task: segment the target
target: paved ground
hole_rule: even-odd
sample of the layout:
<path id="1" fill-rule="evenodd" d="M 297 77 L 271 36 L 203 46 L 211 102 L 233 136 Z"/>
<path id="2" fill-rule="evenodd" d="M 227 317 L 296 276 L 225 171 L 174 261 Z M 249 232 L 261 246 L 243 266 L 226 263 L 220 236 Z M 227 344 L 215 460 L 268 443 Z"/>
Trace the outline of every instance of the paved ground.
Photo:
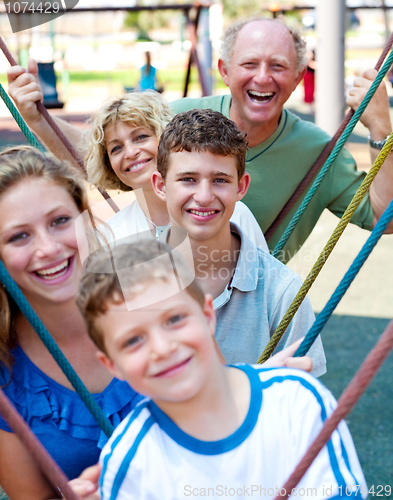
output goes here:
<path id="1" fill-rule="evenodd" d="M 328 361 L 328 373 L 321 379 L 338 397 L 393 315 L 393 236 L 384 236 L 366 263 L 322 333 Z M 390 357 L 348 420 L 369 485 L 393 485 L 393 418 L 393 356 Z M 366 231 L 350 225 L 345 232 L 310 292 L 310 298 L 316 313 L 321 310 L 369 235 Z M 338 222 L 336 217 L 327 212 L 323 215 L 300 253 L 288 264 L 304 278 Z M 365 131 L 358 125 L 348 147 L 357 160 L 360 169 L 369 169 L 368 147 L 365 143 Z M 0 146 L 24 142 L 15 122 L 3 112 L 0 118 Z M 63 111 L 56 113 L 81 126 L 88 114 L 76 113 L 68 114 Z M 308 110 L 294 102 L 294 109 L 301 114 Z M 101 201 L 93 192 L 93 201 Z"/>

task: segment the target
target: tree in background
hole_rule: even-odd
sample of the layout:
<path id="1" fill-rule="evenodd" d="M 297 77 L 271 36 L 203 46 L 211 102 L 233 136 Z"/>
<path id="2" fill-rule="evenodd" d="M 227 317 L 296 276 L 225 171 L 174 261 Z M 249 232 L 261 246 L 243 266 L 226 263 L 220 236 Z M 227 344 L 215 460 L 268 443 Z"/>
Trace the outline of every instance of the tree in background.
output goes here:
<path id="1" fill-rule="evenodd" d="M 225 24 L 228 25 L 236 20 L 244 17 L 259 16 L 272 17 L 271 11 L 270 13 L 268 9 L 281 8 L 290 8 L 297 3 L 292 0 L 279 0 L 278 2 L 254 0 L 221 0 L 224 8 L 223 12 L 225 20 Z M 301 21 L 301 17 L 298 11 L 294 11 L 285 13 L 285 19 L 291 22 L 299 23 Z"/>
<path id="2" fill-rule="evenodd" d="M 168 27 L 173 21 L 175 16 L 181 14 L 176 14 L 172 11 L 166 10 L 159 10 L 157 11 L 144 11 L 128 12 L 124 21 L 124 27 L 134 29 L 138 31 L 138 40 L 145 40 L 150 41 L 149 32 L 150 30 Z M 141 0 L 136 4 L 139 6 L 145 6 L 152 5 L 152 2 L 148 0 Z M 167 2 L 159 0 L 158 3 L 154 3 L 154 5 L 163 5 Z"/>

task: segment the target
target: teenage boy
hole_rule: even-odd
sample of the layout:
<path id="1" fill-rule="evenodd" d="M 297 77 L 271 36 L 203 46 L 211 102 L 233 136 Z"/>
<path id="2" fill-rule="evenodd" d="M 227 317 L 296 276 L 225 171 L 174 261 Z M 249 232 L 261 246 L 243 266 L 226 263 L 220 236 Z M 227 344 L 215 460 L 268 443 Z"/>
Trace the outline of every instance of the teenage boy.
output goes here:
<path id="1" fill-rule="evenodd" d="M 221 364 L 214 346 L 215 316 L 211 295 L 205 295 L 195 279 L 187 289 L 179 288 L 179 282 L 190 282 L 188 268 L 169 246 L 148 240 L 130 245 L 118 245 L 112 252 L 93 255 L 81 281 L 78 304 L 86 320 L 89 333 L 99 349 L 98 357 L 114 376 L 126 381 L 137 391 L 146 396 L 117 428 L 101 454 L 100 497 L 104 500 L 114 499 L 121 500 L 139 499 L 181 500 L 191 496 L 218 496 L 239 499 L 249 496 L 274 498 L 317 435 L 336 404 L 330 392 L 315 379 L 302 371 L 285 368 L 267 369 L 259 366 L 241 365 L 230 367 Z M 342 421 L 298 485 L 294 495 L 306 491 L 308 496 L 317 499 L 341 496 L 340 491 L 352 491 L 367 497 L 365 480 L 346 423 Z"/>
<path id="2" fill-rule="evenodd" d="M 175 115 L 160 137 L 157 162 L 159 172 L 153 174 L 152 181 L 157 195 L 166 201 L 172 224 L 182 227 L 188 234 L 193 253 L 196 278 L 204 292 L 212 294 L 217 317 L 216 339 L 227 362 L 255 363 L 290 305 L 301 285 L 300 277 L 294 272 L 269 254 L 261 251 L 247 238 L 241 228 L 230 222 L 235 205 L 246 194 L 250 181 L 250 176 L 245 170 L 247 143 L 245 134 L 239 131 L 234 123 L 217 111 L 196 109 Z M 275 350 L 280 350 L 306 334 L 315 319 L 309 300 L 306 297 Z M 313 361 L 313 376 L 319 376 L 326 372 L 326 362 L 321 340 L 319 339 L 308 352 Z"/>

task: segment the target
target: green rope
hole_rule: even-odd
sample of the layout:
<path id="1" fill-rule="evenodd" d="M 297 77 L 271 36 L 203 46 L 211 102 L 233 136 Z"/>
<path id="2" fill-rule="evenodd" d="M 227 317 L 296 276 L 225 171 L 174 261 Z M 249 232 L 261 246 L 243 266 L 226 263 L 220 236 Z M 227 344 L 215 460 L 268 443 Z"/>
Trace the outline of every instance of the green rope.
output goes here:
<path id="1" fill-rule="evenodd" d="M 7 107 L 13 117 L 21 130 L 30 144 L 38 149 L 44 153 L 44 150 L 42 146 L 28 127 L 26 123 L 13 103 L 6 92 L 0 83 L 0 95 Z"/>
<path id="2" fill-rule="evenodd" d="M 345 143 L 377 89 L 382 80 L 392 65 L 393 61 L 393 50 L 386 61 L 376 78 L 370 87 L 367 93 L 345 129 L 341 137 L 338 141 L 315 180 L 303 201 L 299 207 L 273 251 L 272 255 L 277 258 L 284 246 L 287 242 L 292 233 L 316 192 Z"/>
<path id="3" fill-rule="evenodd" d="M 292 319 L 318 275 L 323 266 L 351 219 L 358 206 L 365 195 L 388 155 L 392 151 L 393 145 L 393 132 L 392 132 L 367 175 L 358 189 L 328 241 L 295 297 L 293 301 L 264 350 L 257 363 L 263 363 L 270 357 Z"/>

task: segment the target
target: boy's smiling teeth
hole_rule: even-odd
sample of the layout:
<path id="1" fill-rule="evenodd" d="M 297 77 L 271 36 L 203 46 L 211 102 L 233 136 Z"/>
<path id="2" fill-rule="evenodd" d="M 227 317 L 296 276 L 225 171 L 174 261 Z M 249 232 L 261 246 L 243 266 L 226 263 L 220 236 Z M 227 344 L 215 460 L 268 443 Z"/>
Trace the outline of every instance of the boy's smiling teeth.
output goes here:
<path id="1" fill-rule="evenodd" d="M 38 271 L 34 271 L 38 276 L 47 280 L 57 278 L 63 275 L 67 271 L 69 264 L 70 259 L 66 259 L 64 262 L 55 267 L 42 270 Z"/>
<path id="2" fill-rule="evenodd" d="M 274 92 L 260 92 L 252 90 L 249 90 L 248 93 L 251 99 L 256 102 L 265 102 L 269 100 L 274 96 Z"/>
<path id="3" fill-rule="evenodd" d="M 194 215 L 201 216 L 207 216 L 212 215 L 218 211 L 215 210 L 206 212 L 202 212 L 195 210 L 192 209 L 188 211 Z"/>
<path id="4" fill-rule="evenodd" d="M 149 161 L 151 159 L 148 159 L 144 160 L 131 167 L 126 169 L 127 173 L 128 172 L 135 170 L 143 165 Z"/>

